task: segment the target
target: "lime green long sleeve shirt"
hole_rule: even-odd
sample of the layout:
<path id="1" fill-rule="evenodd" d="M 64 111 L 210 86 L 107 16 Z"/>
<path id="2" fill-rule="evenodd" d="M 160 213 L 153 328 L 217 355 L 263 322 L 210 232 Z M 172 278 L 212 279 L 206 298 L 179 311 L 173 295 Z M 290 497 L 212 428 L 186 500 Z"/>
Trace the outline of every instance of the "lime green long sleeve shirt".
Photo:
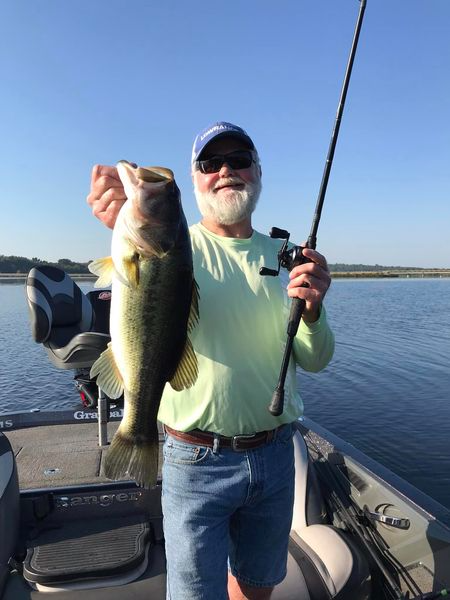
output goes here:
<path id="1" fill-rule="evenodd" d="M 188 431 L 196 428 L 229 436 L 273 429 L 279 425 L 293 421 L 303 414 L 303 404 L 296 387 L 296 364 L 307 371 L 318 372 L 328 364 L 334 352 L 334 337 L 328 325 L 324 306 L 318 321 L 310 324 L 301 321 L 295 341 L 286 379 L 284 413 L 278 417 L 273 417 L 267 409 L 277 384 L 286 340 L 286 329 L 291 301 L 287 294 L 288 277 L 263 277 L 258 273 L 261 266 L 276 268 L 279 242 L 255 231 L 249 239 L 228 238 L 216 235 L 199 223 L 190 227 L 195 276 L 200 292 L 199 313 L 200 319 L 190 336 L 198 361 L 199 373 L 197 381 L 191 388 L 178 392 L 166 385 L 157 418 L 168 426 L 181 431 Z"/>

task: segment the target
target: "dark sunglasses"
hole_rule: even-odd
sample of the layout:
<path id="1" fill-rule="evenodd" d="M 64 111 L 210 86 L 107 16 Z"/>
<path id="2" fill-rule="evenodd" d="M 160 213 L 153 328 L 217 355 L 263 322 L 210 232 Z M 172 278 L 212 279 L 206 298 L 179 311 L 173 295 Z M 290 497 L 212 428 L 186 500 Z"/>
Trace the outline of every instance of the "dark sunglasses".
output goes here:
<path id="1" fill-rule="evenodd" d="M 225 163 L 233 170 L 237 170 L 249 168 L 254 161 L 255 163 L 252 152 L 247 150 L 239 150 L 223 155 L 215 155 L 208 159 L 196 161 L 196 167 L 204 174 L 209 174 L 219 172 L 222 167 Z"/>

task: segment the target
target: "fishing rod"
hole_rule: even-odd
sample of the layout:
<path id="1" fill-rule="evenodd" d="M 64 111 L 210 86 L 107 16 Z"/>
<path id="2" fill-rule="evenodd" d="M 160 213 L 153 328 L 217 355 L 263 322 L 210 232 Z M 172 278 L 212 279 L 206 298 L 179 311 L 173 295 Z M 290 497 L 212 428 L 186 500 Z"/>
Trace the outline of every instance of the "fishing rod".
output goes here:
<path id="1" fill-rule="evenodd" d="M 305 247 L 295 246 L 288 249 L 288 242 L 290 234 L 284 230 L 274 227 L 270 231 L 270 237 L 285 240 L 278 254 L 278 270 L 265 268 L 261 267 L 259 274 L 265 276 L 278 276 L 281 266 L 290 271 L 297 266 L 311 261 L 303 255 L 304 248 L 316 249 L 316 245 L 318 228 L 335 150 L 337 140 L 353 64 L 361 28 L 367 0 L 359 0 L 360 6 L 348 62 L 340 97 L 335 121 L 318 196 L 310 234 Z M 278 383 L 269 406 L 269 410 L 273 416 L 278 416 L 282 414 L 284 405 L 284 385 L 293 343 L 306 304 L 305 299 L 293 298 L 287 328 L 287 340 Z M 303 286 L 308 288 L 308 283 Z"/>

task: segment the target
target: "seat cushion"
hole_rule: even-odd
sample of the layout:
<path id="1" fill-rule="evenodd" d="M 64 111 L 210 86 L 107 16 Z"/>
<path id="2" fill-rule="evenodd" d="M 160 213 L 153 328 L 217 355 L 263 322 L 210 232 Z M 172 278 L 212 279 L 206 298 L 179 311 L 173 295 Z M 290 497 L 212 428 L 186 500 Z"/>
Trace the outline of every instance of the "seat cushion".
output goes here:
<path id="1" fill-rule="evenodd" d="M 291 534 L 290 551 L 301 567 L 309 589 L 312 600 L 322 600 L 326 598 L 332 598 L 338 600 L 364 600 L 370 597 L 370 573 L 367 561 L 363 553 L 349 534 L 335 527 L 327 525 L 311 525 Z"/>

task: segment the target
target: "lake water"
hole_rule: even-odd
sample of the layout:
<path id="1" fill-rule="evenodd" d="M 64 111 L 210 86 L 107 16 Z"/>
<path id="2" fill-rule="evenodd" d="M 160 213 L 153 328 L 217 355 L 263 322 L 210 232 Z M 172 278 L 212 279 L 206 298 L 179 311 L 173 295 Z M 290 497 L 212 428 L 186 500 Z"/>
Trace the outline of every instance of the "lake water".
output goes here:
<path id="1" fill-rule="evenodd" d="M 328 293 L 326 304 L 329 317 L 336 335 L 336 351 L 332 363 L 319 374 L 298 373 L 298 381 L 305 404 L 305 414 L 352 444 L 446 506 L 450 509 L 450 279 L 356 279 L 334 281 Z M 50 364 L 42 347 L 31 339 L 23 282 L 0 282 L 0 413 L 22 410 L 38 407 L 44 410 L 73 407 L 79 401 L 72 382 L 72 373 L 55 369 Z M 79 286 L 85 291 L 92 289 L 92 284 L 84 283 Z"/>

